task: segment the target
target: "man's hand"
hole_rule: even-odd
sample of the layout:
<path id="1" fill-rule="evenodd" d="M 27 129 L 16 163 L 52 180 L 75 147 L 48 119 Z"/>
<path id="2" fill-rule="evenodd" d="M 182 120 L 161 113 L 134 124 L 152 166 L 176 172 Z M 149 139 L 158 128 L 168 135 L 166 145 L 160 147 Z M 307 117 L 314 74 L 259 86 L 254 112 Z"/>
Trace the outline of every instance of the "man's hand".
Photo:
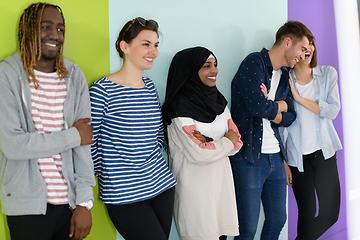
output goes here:
<path id="1" fill-rule="evenodd" d="M 282 120 L 282 113 L 278 113 L 274 120 L 271 121 L 274 122 L 276 124 L 280 124 Z"/>
<path id="2" fill-rule="evenodd" d="M 263 82 L 260 86 L 261 91 L 264 95 L 266 100 L 267 98 L 267 89 L 264 83 Z"/>
<path id="3" fill-rule="evenodd" d="M 93 143 L 92 139 L 93 135 L 93 129 L 92 125 L 87 124 L 91 122 L 91 118 L 86 118 L 84 119 L 80 119 L 76 122 L 74 123 L 73 127 L 75 127 L 78 131 L 80 135 L 81 139 L 81 145 L 86 145 L 91 144 Z"/>
<path id="4" fill-rule="evenodd" d="M 287 112 L 288 108 L 288 107 L 287 103 L 283 100 L 279 101 L 275 101 L 278 103 L 278 113 L 285 112 Z"/>
<path id="5" fill-rule="evenodd" d="M 92 224 L 92 220 L 91 211 L 86 209 L 87 208 L 78 205 L 75 210 L 70 221 L 70 229 L 69 238 L 71 238 L 74 240 L 81 240 L 85 238 L 90 232 Z"/>

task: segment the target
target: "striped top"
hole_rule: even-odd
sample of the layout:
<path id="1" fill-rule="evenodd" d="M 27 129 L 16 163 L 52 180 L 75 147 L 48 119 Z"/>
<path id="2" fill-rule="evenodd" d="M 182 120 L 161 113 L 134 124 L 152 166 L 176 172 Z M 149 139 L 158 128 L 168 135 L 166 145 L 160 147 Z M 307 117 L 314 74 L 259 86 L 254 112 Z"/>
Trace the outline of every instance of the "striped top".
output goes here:
<path id="1" fill-rule="evenodd" d="M 60 80 L 58 75 L 56 72 L 52 73 L 44 73 L 35 70 L 34 72 L 39 84 L 39 88 L 35 89 L 34 84 L 30 84 L 31 98 L 31 108 L 32 118 L 37 132 L 48 134 L 52 132 L 63 130 L 64 124 L 64 117 L 63 113 L 64 103 L 67 93 L 66 84 L 64 80 Z M 55 155 L 41 158 L 38 159 L 39 169 L 47 184 L 48 202 L 55 205 L 64 204 L 68 204 L 68 187 L 62 172 L 62 159 L 59 153 Z"/>
<path id="2" fill-rule="evenodd" d="M 132 88 L 119 85 L 104 77 L 94 82 L 90 89 L 92 123 L 94 130 L 92 152 L 95 174 L 99 178 L 100 196 L 100 200 L 107 204 L 127 204 L 152 198 L 173 186 L 177 183 L 176 182 L 165 161 L 160 151 L 164 140 L 164 131 L 158 96 L 153 82 L 149 79 L 143 78 L 145 84 L 145 88 Z"/>

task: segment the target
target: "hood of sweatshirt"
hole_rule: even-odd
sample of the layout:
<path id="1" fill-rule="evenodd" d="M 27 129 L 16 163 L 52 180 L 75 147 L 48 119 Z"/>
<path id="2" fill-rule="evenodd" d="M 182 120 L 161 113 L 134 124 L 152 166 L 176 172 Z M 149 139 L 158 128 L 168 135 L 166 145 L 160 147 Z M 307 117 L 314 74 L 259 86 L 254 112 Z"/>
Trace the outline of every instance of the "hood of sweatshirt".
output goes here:
<path id="1" fill-rule="evenodd" d="M 26 74 L 25 71 L 23 64 L 23 63 L 20 59 L 20 53 L 18 52 L 13 55 L 1 60 L 0 59 L 0 64 L 4 66 L 2 67 L 7 67 L 3 65 L 7 65 L 12 68 L 13 68 L 13 70 L 19 73 L 21 73 L 21 75 Z M 65 67 L 68 71 L 68 76 L 71 76 L 72 72 L 77 65 L 66 59 L 64 59 L 64 63 Z"/>

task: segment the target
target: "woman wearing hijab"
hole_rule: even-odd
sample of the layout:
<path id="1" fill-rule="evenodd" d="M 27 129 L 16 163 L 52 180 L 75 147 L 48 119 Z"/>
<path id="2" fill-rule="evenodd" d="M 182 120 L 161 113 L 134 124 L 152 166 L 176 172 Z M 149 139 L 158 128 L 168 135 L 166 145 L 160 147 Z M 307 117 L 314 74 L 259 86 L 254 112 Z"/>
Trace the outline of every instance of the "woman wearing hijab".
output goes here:
<path id="1" fill-rule="evenodd" d="M 231 118 L 226 99 L 216 88 L 217 60 L 213 53 L 202 47 L 195 47 L 180 51 L 173 57 L 168 76 L 165 102 L 162 109 L 163 111 L 164 123 L 167 127 L 168 152 L 170 168 L 178 183 L 175 189 L 175 197 L 174 214 L 178 231 L 182 240 L 200 239 L 209 240 L 226 239 L 226 235 L 233 236 L 238 235 L 238 225 L 235 194 L 231 168 L 228 156 L 233 155 L 239 151 L 242 145 L 239 132 Z"/>

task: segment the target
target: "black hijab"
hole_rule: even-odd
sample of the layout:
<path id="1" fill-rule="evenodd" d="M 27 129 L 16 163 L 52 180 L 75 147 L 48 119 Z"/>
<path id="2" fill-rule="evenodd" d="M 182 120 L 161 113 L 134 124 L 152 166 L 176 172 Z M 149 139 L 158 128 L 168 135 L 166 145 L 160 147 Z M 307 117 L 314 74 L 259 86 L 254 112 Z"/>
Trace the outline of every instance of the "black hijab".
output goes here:
<path id="1" fill-rule="evenodd" d="M 171 119 L 178 117 L 189 117 L 197 121 L 207 123 L 211 123 L 217 116 L 223 112 L 227 104 L 227 102 L 223 95 L 219 92 L 216 86 L 212 87 L 205 86 L 202 82 L 198 74 L 198 72 L 203 66 L 206 61 L 211 54 L 216 58 L 214 54 L 206 48 L 200 47 L 191 48 L 185 49 L 175 54 L 171 63 L 168 75 L 165 102 L 162 108 L 165 128 L 171 123 Z"/>

